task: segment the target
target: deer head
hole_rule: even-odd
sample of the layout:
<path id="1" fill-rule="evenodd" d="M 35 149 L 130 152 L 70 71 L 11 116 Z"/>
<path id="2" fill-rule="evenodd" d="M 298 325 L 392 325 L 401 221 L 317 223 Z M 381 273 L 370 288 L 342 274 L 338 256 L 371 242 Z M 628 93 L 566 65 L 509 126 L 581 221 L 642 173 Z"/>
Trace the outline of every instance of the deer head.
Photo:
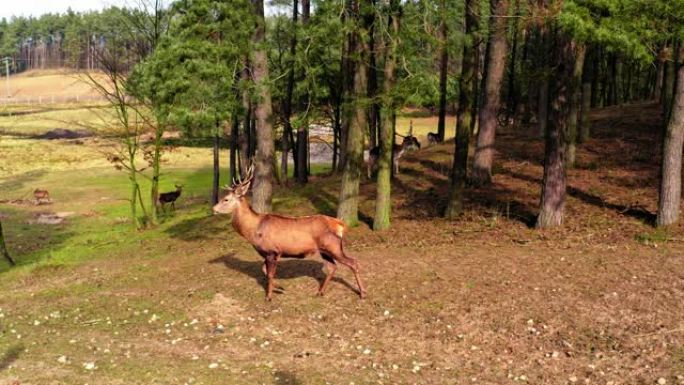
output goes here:
<path id="1" fill-rule="evenodd" d="M 253 177 L 254 166 L 252 164 L 247 172 L 245 180 L 240 179 L 239 175 L 237 181 L 234 180 L 232 186 L 225 186 L 227 193 L 213 208 L 213 212 L 216 214 L 231 214 L 239 204 L 241 199 L 247 194 Z"/>

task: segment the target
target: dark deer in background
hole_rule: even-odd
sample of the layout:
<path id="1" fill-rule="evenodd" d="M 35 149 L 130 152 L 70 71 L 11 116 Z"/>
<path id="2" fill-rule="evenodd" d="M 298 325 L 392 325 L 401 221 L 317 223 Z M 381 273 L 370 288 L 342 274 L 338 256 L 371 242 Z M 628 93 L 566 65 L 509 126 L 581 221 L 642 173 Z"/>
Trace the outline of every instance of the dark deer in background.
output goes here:
<path id="1" fill-rule="evenodd" d="M 33 193 L 35 199 L 36 205 L 40 205 L 46 203 L 51 203 L 51 199 L 49 193 L 46 189 L 35 189 Z"/>
<path id="2" fill-rule="evenodd" d="M 399 174 L 399 159 L 403 156 L 405 152 L 410 151 L 419 150 L 421 147 L 420 142 L 413 136 L 410 134 L 404 137 L 401 145 L 393 145 L 393 162 L 395 174 Z M 371 178 L 373 169 L 374 169 L 380 156 L 380 147 L 376 146 L 369 151 L 369 156 L 367 164 L 367 170 L 368 178 Z"/>
<path id="3" fill-rule="evenodd" d="M 175 185 L 176 190 L 171 192 L 167 192 L 159 194 L 158 200 L 164 210 L 165 204 L 170 203 L 175 212 L 175 202 L 180 196 L 182 192 L 182 185 Z"/>
<path id="4" fill-rule="evenodd" d="M 301 217 L 289 217 L 271 214 L 258 214 L 251 207 L 245 196 L 248 192 L 253 175 L 253 165 L 249 170 L 245 180 L 236 182 L 228 189 L 228 193 L 212 208 L 215 214 L 232 214 L 232 227 L 249 242 L 264 259 L 262 269 L 268 280 L 265 299 L 271 300 L 274 286 L 277 263 L 282 258 L 302 258 L 318 254 L 323 258 L 328 274 L 318 290 L 318 295 L 323 295 L 337 268 L 338 263 L 348 266 L 354 273 L 361 299 L 365 297 L 365 291 L 359 275 L 359 265 L 357 260 L 344 252 L 343 239 L 347 232 L 347 226 L 338 219 L 323 215 L 316 215 Z"/>
<path id="5" fill-rule="evenodd" d="M 438 133 L 429 132 L 427 135 L 428 144 L 431 145 L 436 144 L 441 142 Z"/>

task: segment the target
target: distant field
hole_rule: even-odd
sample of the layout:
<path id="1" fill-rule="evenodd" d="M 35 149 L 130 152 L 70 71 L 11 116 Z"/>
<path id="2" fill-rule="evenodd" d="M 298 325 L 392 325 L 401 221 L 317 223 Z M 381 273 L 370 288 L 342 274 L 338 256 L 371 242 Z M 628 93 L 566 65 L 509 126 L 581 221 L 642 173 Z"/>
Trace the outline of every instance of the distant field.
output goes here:
<path id="1" fill-rule="evenodd" d="M 74 97 L 78 96 L 84 98 L 98 96 L 97 92 L 88 84 L 86 77 L 83 73 L 64 70 L 33 70 L 10 76 L 10 94 L 13 99 L 22 99 L 31 98 L 35 104 L 38 102 L 38 98 L 42 98 L 41 102 L 46 103 L 51 102 L 53 97 L 60 99 L 67 97 Z M 7 97 L 6 90 L 5 76 L 2 76 L 0 87 L 0 94 L 4 100 Z M 92 75 L 98 80 L 103 79 L 102 75 L 96 73 Z"/>
<path id="2" fill-rule="evenodd" d="M 111 126 L 114 117 L 112 112 L 105 106 L 100 104 L 63 104 L 59 105 L 47 105 L 35 106 L 23 105 L 4 108 L 0 105 L 0 134 L 15 135 L 38 135 L 57 128 L 75 129 L 86 129 L 92 131 L 103 132 L 108 131 Z"/>

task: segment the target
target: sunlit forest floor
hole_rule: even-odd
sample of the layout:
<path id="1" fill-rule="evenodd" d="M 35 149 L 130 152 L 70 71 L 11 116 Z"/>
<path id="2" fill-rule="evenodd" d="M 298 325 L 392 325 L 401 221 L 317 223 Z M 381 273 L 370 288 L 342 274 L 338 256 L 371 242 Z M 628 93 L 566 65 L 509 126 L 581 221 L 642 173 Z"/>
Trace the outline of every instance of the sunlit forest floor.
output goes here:
<path id="1" fill-rule="evenodd" d="M 346 250 L 359 258 L 369 297 L 359 301 L 350 272 L 341 268 L 326 297 L 314 296 L 324 274 L 321 260 L 284 260 L 278 267 L 277 278 L 284 291 L 265 303 L 260 258 L 231 228 L 228 217 L 209 215 L 210 148 L 177 147 L 166 165 L 164 189 L 179 182 L 186 186 L 176 208 L 157 229 L 136 233 L 127 221 L 127 179 L 94 156 L 101 153 L 95 139 L 49 141 L 72 160 L 23 168 L 8 166 L 0 180 L 0 209 L 9 247 L 21 266 L 12 269 L 0 264 L 0 384 L 455 384 L 474 383 L 497 384 L 652 384 L 662 378 L 669 384 L 684 383 L 684 226 L 657 232 L 651 225 L 656 206 L 659 165 L 660 110 L 656 105 L 644 104 L 595 110 L 592 114 L 594 138 L 578 148 L 578 167 L 570 171 L 565 227 L 543 232 L 532 228 L 538 203 L 544 146 L 534 127 L 509 126 L 498 131 L 494 186 L 468 190 L 465 215 L 456 223 L 439 219 L 447 192 L 453 142 L 423 148 L 407 156 L 393 185 L 394 213 L 392 230 L 373 233 L 367 225 L 374 211 L 375 184 L 363 181 L 361 211 L 364 224 L 349 233 Z M 291 215 L 335 212 L 339 178 L 321 173 L 305 187 L 290 186 L 276 190 L 275 211 Z M 31 153 L 48 141 L 11 136 L 0 139 L 3 154 L 14 154 L 11 161 L 32 164 L 51 154 Z M 28 201 L 31 190 L 47 187 L 54 203 L 37 207 Z M 67 218 L 58 225 L 35 224 L 40 214 L 60 213 Z"/>

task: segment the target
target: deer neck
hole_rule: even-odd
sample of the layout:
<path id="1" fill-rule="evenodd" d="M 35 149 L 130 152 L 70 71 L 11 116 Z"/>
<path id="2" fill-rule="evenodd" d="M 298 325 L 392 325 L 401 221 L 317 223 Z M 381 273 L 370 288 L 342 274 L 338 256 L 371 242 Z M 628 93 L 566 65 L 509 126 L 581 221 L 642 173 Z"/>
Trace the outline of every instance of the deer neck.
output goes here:
<path id="1" fill-rule="evenodd" d="M 254 211 L 249 204 L 246 198 L 242 197 L 236 209 L 233 211 L 232 224 L 234 228 L 240 235 L 253 244 L 256 237 L 256 232 L 262 217 Z"/>

